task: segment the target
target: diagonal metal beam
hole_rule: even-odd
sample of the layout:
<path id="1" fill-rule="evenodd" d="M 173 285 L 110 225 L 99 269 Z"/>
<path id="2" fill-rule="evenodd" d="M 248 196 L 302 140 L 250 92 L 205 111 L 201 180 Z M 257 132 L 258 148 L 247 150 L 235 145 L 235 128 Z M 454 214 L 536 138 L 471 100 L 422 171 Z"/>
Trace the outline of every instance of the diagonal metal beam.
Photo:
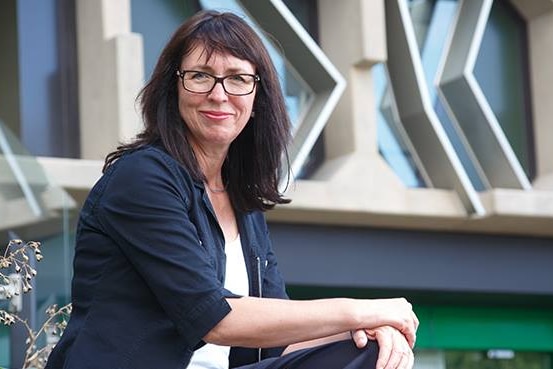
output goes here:
<path id="1" fill-rule="evenodd" d="M 531 185 L 525 173 L 492 110 L 474 75 L 474 68 L 490 12 L 493 0 L 462 0 L 454 32 L 449 47 L 444 65 L 439 78 L 438 87 L 444 103 L 454 115 L 457 123 L 464 134 L 490 185 L 494 188 L 530 189 Z"/>

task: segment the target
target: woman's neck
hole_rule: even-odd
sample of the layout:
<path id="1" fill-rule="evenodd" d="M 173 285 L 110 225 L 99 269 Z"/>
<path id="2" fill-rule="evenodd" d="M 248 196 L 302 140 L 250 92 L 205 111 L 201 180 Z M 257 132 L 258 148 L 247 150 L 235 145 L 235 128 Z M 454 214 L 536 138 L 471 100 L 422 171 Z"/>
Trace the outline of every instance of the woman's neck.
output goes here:
<path id="1" fill-rule="evenodd" d="M 227 150 L 217 150 L 212 147 L 210 151 L 193 145 L 193 149 L 200 168 L 205 177 L 207 187 L 214 193 L 224 192 L 225 186 L 222 177 L 222 167 L 226 158 Z"/>

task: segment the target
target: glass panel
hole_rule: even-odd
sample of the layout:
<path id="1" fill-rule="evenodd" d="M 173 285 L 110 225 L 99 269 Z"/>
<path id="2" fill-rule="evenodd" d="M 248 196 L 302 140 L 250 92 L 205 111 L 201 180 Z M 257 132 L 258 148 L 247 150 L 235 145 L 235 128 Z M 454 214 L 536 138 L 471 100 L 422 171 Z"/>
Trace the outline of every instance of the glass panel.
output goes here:
<path id="1" fill-rule="evenodd" d="M 0 121 L 0 177 L 1 175 L 0 189 L 0 226 L 11 225 L 15 226 L 35 221 L 44 215 L 45 211 L 44 206 L 41 200 L 40 196 L 47 186 L 47 182 L 41 169 L 36 161 L 26 153 L 26 151 L 11 132 Z M 29 174 L 32 178 L 28 178 Z"/>
<path id="2" fill-rule="evenodd" d="M 402 138 L 407 136 L 402 133 L 402 129 L 394 99 L 390 87 L 387 70 L 384 64 L 377 64 L 372 68 L 376 101 L 380 103 L 377 112 L 377 131 L 379 150 L 381 155 L 404 183 L 407 187 L 424 187 L 425 184 L 415 162 L 410 150 L 407 145 L 407 141 Z"/>
<path id="3" fill-rule="evenodd" d="M 317 0 L 282 0 L 285 4 L 308 32 L 312 38 L 317 42 L 319 38 L 318 9 Z"/>
<path id="4" fill-rule="evenodd" d="M 18 135 L 23 143 L 33 155 L 70 157 L 75 158 L 79 157 L 79 132 L 77 78 L 75 11 L 74 0 L 43 0 L 38 2 L 26 0 L 17 0 L 17 20 L 18 64 L 16 72 L 19 77 L 19 97 L 20 121 L 14 125 L 10 123 L 11 127 L 19 127 Z"/>
<path id="5" fill-rule="evenodd" d="M 529 88 L 527 39 L 525 22 L 507 1 L 495 1 L 492 7 L 477 60 L 475 65 L 474 74 L 509 142 L 527 175 L 531 180 L 535 173 L 533 157 L 531 127 Z"/>
<path id="6" fill-rule="evenodd" d="M 445 369 L 551 369 L 552 365 L 551 359 L 551 355 L 547 353 L 523 352 L 508 350 L 489 350 L 485 351 L 445 351 L 445 357 L 446 365 Z"/>
<path id="7" fill-rule="evenodd" d="M 187 0 L 163 0 L 159 1 L 143 0 L 131 0 L 131 9 L 132 31 L 141 34 L 143 39 L 145 78 L 149 79 L 162 49 L 173 33 L 184 20 L 200 9 L 197 1 Z"/>
<path id="8" fill-rule="evenodd" d="M 0 248 L 4 249 L 11 239 L 18 238 L 27 241 L 38 241 L 42 243 L 43 262 L 35 266 L 38 273 L 36 278 L 31 281 L 35 284 L 31 298 L 28 294 L 24 296 L 22 310 L 18 314 L 22 319 L 27 319 L 32 328 L 36 330 L 45 319 L 45 306 L 55 303 L 62 305 L 69 301 L 73 244 L 73 237 L 70 233 L 76 214 L 76 205 L 72 198 L 62 189 L 54 184 L 45 174 L 40 165 L 28 152 L 4 124 L 0 121 Z M 9 357 L 11 350 L 25 350 L 25 337 L 14 335 L 14 328 L 0 330 L 0 365 L 8 367 L 14 365 Z"/>
<path id="9" fill-rule="evenodd" d="M 473 185 L 478 191 L 486 188 L 474 160 L 471 156 L 471 152 L 467 145 L 463 134 L 453 118 L 444 106 L 438 92 L 436 81 L 446 44 L 450 35 L 459 4 L 458 0 L 410 0 L 408 4 L 421 55 L 421 59 L 429 95 L 434 107 L 435 112 Z"/>
<path id="10" fill-rule="evenodd" d="M 318 43 L 318 31 L 319 33 L 318 17 L 317 0 L 284 0 L 284 2 L 289 9 L 308 32 L 313 39 Z M 320 134 L 304 163 L 298 172 L 295 176 L 296 179 L 308 179 L 319 169 L 324 162 L 325 156 L 325 145 L 324 134 Z"/>
<path id="11" fill-rule="evenodd" d="M 462 134 L 455 124 L 451 121 L 438 96 L 435 81 L 450 28 L 453 23 L 458 4 L 457 0 L 409 0 L 408 4 L 418 46 L 420 51 L 422 63 L 429 95 L 439 118 L 453 146 L 461 160 L 474 185 L 478 188 L 483 188 L 482 182 L 478 173 L 463 142 Z M 375 87 L 377 99 L 380 103 L 380 111 L 378 115 L 378 134 L 379 150 L 381 154 L 400 177 L 405 184 L 410 187 L 422 187 L 426 185 L 421 175 L 414 152 L 409 148 L 408 139 L 403 133 L 400 120 L 394 110 L 393 94 L 389 91 L 386 71 L 385 67 L 376 65 L 374 69 Z"/>

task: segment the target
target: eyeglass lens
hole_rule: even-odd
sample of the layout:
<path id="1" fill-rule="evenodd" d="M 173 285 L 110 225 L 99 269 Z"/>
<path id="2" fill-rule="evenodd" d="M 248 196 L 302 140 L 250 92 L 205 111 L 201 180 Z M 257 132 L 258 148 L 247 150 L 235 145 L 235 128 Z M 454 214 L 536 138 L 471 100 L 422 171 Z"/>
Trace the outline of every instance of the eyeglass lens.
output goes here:
<path id="1" fill-rule="evenodd" d="M 208 93 L 214 88 L 217 82 L 221 82 L 226 93 L 234 95 L 245 95 L 253 92 L 256 81 L 256 76 L 248 74 L 236 74 L 223 77 L 217 77 L 204 72 L 190 71 L 183 71 L 181 75 L 184 88 L 189 91 L 199 93 Z"/>

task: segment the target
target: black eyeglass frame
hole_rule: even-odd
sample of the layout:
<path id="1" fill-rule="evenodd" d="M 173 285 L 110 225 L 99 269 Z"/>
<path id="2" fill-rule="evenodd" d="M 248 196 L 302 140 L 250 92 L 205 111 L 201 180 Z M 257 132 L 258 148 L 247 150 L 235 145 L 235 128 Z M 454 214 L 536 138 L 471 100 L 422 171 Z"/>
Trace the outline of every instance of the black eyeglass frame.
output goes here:
<path id="1" fill-rule="evenodd" d="M 220 83 L 224 90 L 227 95 L 236 96 L 245 96 L 253 93 L 257 84 L 261 80 L 259 75 L 254 74 L 242 73 L 238 73 L 232 74 L 222 77 L 218 77 L 209 73 L 203 71 L 193 70 L 177 70 L 176 72 L 177 76 L 181 79 L 181 83 L 184 89 L 189 92 L 199 94 L 210 94 L 217 84 Z M 184 77 L 187 72 L 192 72 L 201 73 L 209 76 L 213 78 L 214 82 L 212 86 L 208 91 L 202 92 L 193 91 L 186 87 L 184 81 Z M 228 92 L 225 86 L 224 81 L 226 79 L 235 76 L 246 76 L 253 77 L 253 83 L 251 91 L 247 93 L 237 94 Z"/>

